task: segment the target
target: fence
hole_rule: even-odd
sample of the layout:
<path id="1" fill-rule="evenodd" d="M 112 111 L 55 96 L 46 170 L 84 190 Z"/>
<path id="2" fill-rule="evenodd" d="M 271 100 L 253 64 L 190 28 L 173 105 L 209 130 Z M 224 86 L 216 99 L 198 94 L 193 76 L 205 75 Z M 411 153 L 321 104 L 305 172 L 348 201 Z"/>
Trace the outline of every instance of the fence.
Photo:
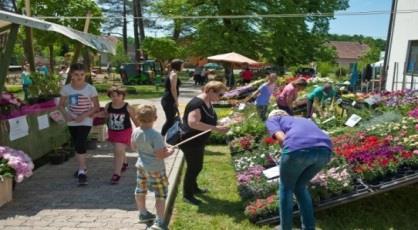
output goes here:
<path id="1" fill-rule="evenodd" d="M 392 78 L 391 85 L 391 91 L 403 90 L 408 89 L 415 90 L 413 89 L 418 89 L 417 85 L 418 83 L 418 74 L 414 72 L 415 66 L 413 66 L 412 70 L 414 70 L 410 73 L 407 73 L 407 63 L 403 63 L 403 69 L 399 69 L 399 63 L 394 61 L 393 66 L 393 72 L 387 74 L 391 74 Z"/>

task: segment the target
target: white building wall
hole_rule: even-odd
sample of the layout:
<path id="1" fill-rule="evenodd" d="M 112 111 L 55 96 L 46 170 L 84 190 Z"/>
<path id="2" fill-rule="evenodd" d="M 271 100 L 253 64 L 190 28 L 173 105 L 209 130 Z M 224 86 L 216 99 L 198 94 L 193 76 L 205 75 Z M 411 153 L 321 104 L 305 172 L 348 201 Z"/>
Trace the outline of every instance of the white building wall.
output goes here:
<path id="1" fill-rule="evenodd" d="M 393 34 L 391 45 L 389 52 L 388 67 L 386 87 L 386 91 L 387 90 L 391 91 L 392 89 L 393 80 L 396 79 L 396 74 L 398 74 L 398 81 L 402 82 L 405 77 L 406 84 L 406 88 L 410 88 L 411 82 L 411 76 L 406 76 L 404 73 L 405 65 L 407 61 L 407 57 L 409 54 L 409 42 L 413 40 L 418 40 L 418 13 L 414 12 L 415 13 L 400 13 L 395 15 L 394 23 Z M 418 10 L 418 0 L 397 0 L 397 7 L 396 11 L 409 10 Z M 402 83 L 395 83 L 393 86 L 393 90 L 398 90 L 402 89 Z M 398 70 L 395 69 L 395 63 L 398 63 Z M 414 78 L 415 82 L 418 82 L 418 76 Z M 418 89 L 418 84 L 415 84 L 415 89 Z"/>

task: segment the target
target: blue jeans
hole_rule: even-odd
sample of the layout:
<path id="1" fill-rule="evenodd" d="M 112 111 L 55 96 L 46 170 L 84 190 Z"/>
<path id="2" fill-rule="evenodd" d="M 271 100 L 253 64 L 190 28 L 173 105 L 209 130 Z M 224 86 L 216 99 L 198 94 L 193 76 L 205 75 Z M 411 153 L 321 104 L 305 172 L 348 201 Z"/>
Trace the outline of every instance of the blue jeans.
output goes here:
<path id="1" fill-rule="evenodd" d="M 280 210 L 281 228 L 284 230 L 288 230 L 292 229 L 293 209 L 293 194 L 295 194 L 301 215 L 302 229 L 315 229 L 315 223 L 312 200 L 308 188 L 309 181 L 330 161 L 331 156 L 331 152 L 328 148 L 322 147 L 311 148 L 303 149 L 291 152 L 284 152 L 281 157 L 280 166 Z"/>

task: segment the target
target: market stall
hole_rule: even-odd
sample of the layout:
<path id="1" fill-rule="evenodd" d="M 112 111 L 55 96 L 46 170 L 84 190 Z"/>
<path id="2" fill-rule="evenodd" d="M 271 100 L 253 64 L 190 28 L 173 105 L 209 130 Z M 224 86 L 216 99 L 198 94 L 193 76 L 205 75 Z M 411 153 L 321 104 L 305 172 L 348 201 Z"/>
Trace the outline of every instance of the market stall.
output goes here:
<path id="1" fill-rule="evenodd" d="M 0 31 L 1 35 L 0 50 L 1 51 L 0 60 L 0 146 L 7 146 L 22 150 L 35 160 L 60 147 L 65 143 L 69 142 L 69 138 L 67 127 L 61 117 L 57 107 L 58 103 L 57 97 L 59 96 L 59 79 L 55 76 L 41 76 L 33 72 L 31 76 L 33 83 L 29 89 L 34 96 L 31 101 L 22 102 L 10 93 L 3 92 L 4 84 L 7 75 L 8 65 L 19 25 L 41 30 L 59 33 L 67 37 L 99 51 L 109 53 L 115 53 L 115 45 L 113 41 L 104 37 L 94 35 L 82 32 L 57 24 L 35 18 L 0 10 Z"/>
<path id="2" fill-rule="evenodd" d="M 327 167 L 312 179 L 310 188 L 316 211 L 350 202 L 418 182 L 418 91 L 401 91 L 392 93 L 372 94 L 351 94 L 343 95 L 340 99 L 351 103 L 337 103 L 327 110 L 322 117 L 316 116 L 314 119 L 318 126 L 332 137 L 334 148 L 334 155 Z M 232 116 L 224 119 L 224 123 L 234 123 L 241 120 L 238 125 L 233 125 L 228 137 L 240 195 L 243 201 L 247 203 L 244 213 L 252 222 L 260 224 L 270 224 L 279 222 L 278 189 L 279 167 L 277 162 L 280 157 L 280 149 L 267 134 L 264 125 L 256 116 L 254 107 L 248 106 L 244 110 L 235 112 Z M 345 113 L 335 113 L 345 107 Z M 294 211 L 298 214 L 298 208 L 295 204 Z"/>

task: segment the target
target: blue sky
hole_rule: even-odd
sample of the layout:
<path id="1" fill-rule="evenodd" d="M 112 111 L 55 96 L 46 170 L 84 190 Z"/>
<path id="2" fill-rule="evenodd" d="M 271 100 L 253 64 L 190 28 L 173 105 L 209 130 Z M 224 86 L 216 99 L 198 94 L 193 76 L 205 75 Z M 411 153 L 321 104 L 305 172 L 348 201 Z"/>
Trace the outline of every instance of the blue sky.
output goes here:
<path id="1" fill-rule="evenodd" d="M 331 21 L 330 26 L 330 33 L 341 34 L 346 34 L 350 35 L 359 34 L 372 37 L 386 39 L 390 16 L 388 13 L 383 15 L 352 16 L 339 16 L 335 18 L 337 19 Z M 349 0 L 350 7 L 343 12 L 353 12 L 376 11 L 382 11 L 380 10 L 391 11 L 391 6 L 392 0 Z"/>

